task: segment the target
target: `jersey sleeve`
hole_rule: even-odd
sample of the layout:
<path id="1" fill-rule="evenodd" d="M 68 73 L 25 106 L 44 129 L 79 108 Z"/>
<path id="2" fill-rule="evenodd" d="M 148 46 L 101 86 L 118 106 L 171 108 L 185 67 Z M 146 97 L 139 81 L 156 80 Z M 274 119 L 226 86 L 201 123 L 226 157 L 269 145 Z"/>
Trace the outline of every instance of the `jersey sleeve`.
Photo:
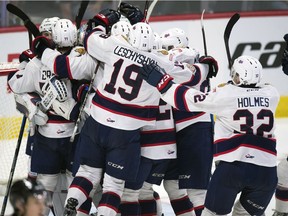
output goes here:
<path id="1" fill-rule="evenodd" d="M 192 87 L 197 85 L 201 83 L 207 78 L 208 70 L 208 66 L 203 64 L 198 63 L 193 65 L 191 64 L 186 63 L 174 62 L 174 67 L 171 71 L 167 71 L 174 79 L 175 82 L 181 84 Z"/>
<path id="2" fill-rule="evenodd" d="M 37 68 L 35 68 L 35 61 L 32 59 L 23 69 L 18 71 L 12 76 L 8 82 L 9 87 L 12 91 L 12 92 L 20 94 L 21 93 L 25 93 L 32 92 L 36 91 L 34 78 L 35 70 L 37 70 Z"/>
<path id="3" fill-rule="evenodd" d="M 177 84 L 173 84 L 165 93 L 161 95 L 161 98 L 168 103 L 179 110 L 183 111 L 192 112 L 198 111 L 199 112 L 206 112 L 214 114 L 218 114 L 223 108 L 224 107 L 223 103 L 220 103 L 221 99 L 221 95 L 217 92 L 216 91 L 207 93 L 203 93 L 200 91 L 183 85 Z"/>
<path id="4" fill-rule="evenodd" d="M 63 55 L 57 51 L 55 50 L 50 49 L 46 49 L 43 54 L 41 59 L 42 63 L 48 67 L 53 73 L 61 78 L 66 78 L 79 80 L 82 79 L 91 79 L 93 73 L 96 67 L 97 63 L 97 61 L 92 57 L 86 53 L 82 55 L 77 55 L 79 56 L 74 55 L 70 56 L 71 55 Z M 71 52 L 75 52 L 74 48 Z"/>
<path id="5" fill-rule="evenodd" d="M 100 61 L 105 63 L 110 59 L 111 53 L 115 47 L 115 41 L 114 43 L 115 37 L 110 37 L 109 35 L 105 34 L 105 30 L 103 26 L 99 26 L 95 28 L 92 33 L 91 33 L 85 38 L 84 43 L 85 48 L 90 55 L 96 59 Z"/>

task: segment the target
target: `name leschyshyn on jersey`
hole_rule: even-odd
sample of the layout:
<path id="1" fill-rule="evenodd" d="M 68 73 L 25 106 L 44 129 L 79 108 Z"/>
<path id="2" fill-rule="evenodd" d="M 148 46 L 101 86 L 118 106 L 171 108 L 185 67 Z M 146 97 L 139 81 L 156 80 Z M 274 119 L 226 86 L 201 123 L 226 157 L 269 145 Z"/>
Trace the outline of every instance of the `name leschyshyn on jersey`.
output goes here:
<path id="1" fill-rule="evenodd" d="M 249 107 L 269 107 L 270 101 L 270 99 L 266 97 L 240 97 L 242 98 L 237 98 L 237 106 L 238 108 Z"/>
<path id="2" fill-rule="evenodd" d="M 135 62 L 139 64 L 147 64 L 156 63 L 157 65 L 157 62 L 151 58 L 137 52 L 128 48 L 120 46 L 116 46 L 114 50 L 114 54 L 119 55 L 117 56 L 123 57 L 130 60 Z"/>

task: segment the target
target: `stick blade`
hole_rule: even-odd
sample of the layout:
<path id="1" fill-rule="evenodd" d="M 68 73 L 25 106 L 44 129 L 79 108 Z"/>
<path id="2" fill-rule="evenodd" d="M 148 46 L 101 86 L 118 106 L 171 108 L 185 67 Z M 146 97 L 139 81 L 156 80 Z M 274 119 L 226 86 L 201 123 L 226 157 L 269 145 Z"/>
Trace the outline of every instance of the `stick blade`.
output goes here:
<path id="1" fill-rule="evenodd" d="M 17 7 L 11 3 L 9 3 L 6 5 L 6 9 L 11 13 L 15 15 L 20 17 L 20 19 L 22 19 L 25 23 L 25 20 L 28 20 L 29 18 L 24 12 Z"/>
<path id="2" fill-rule="evenodd" d="M 224 33 L 224 40 L 227 56 L 229 67 L 231 70 L 233 59 L 232 61 L 229 45 L 229 40 L 231 32 L 234 26 L 240 18 L 240 14 L 239 13 L 235 13 L 229 20 L 225 28 Z"/>
<path id="3" fill-rule="evenodd" d="M 240 14 L 239 13 L 235 13 L 230 19 L 227 24 L 224 32 L 224 38 L 229 38 L 234 25 L 235 25 L 240 18 Z"/>
<path id="4" fill-rule="evenodd" d="M 11 13 L 20 18 L 24 23 L 24 25 L 29 32 L 31 32 L 34 37 L 36 37 L 40 35 L 39 29 L 37 27 L 30 19 L 21 9 L 14 5 L 10 3 L 9 2 L 6 6 L 6 9 Z"/>

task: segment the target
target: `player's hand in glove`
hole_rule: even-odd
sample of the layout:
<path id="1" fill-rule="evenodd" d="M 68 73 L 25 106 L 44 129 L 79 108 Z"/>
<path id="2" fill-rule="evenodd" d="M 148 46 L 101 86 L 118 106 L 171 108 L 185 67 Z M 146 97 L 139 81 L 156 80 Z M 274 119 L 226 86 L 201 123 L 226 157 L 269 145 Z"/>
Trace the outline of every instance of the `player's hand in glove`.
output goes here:
<path id="1" fill-rule="evenodd" d="M 41 36 L 39 36 L 35 38 L 32 43 L 32 52 L 39 58 L 41 58 L 43 53 L 46 48 L 49 48 L 54 49 L 55 47 L 55 46 L 54 42 L 50 39 L 46 38 L 48 37 Z"/>
<path id="2" fill-rule="evenodd" d="M 28 62 L 33 58 L 35 57 L 34 53 L 29 49 L 28 49 L 24 51 L 19 55 L 19 61 L 20 63 L 24 61 L 27 62 Z"/>
<path id="3" fill-rule="evenodd" d="M 144 64 L 140 70 L 141 77 L 148 83 L 153 86 L 157 88 L 161 93 L 165 93 L 171 86 L 173 84 L 172 79 L 173 81 L 173 78 L 165 72 L 163 68 L 159 67 L 158 65 L 154 63 L 149 63 L 151 64 Z"/>
<path id="4" fill-rule="evenodd" d="M 209 71 L 207 77 L 209 78 L 216 77 L 216 76 L 218 72 L 218 63 L 213 57 L 209 56 L 203 56 L 199 58 L 199 63 L 206 64 L 209 66 Z"/>
<path id="5" fill-rule="evenodd" d="M 288 75 L 288 51 L 285 49 L 282 56 L 282 69 L 285 74 Z"/>
<path id="6" fill-rule="evenodd" d="M 87 28 L 86 30 L 88 34 L 93 28 L 94 28 L 99 25 L 105 27 L 107 35 L 110 32 L 112 25 L 119 21 L 119 20 L 121 16 L 120 12 L 117 11 L 112 9 L 105 9 L 101 11 L 91 19 L 87 22 Z"/>
<path id="7" fill-rule="evenodd" d="M 145 21 L 144 20 L 144 15 L 140 9 L 139 8 L 127 3 L 123 2 L 120 5 L 120 10 L 121 14 L 125 16 L 130 21 L 131 25 L 134 25 L 136 23 Z"/>
<path id="8" fill-rule="evenodd" d="M 288 34 L 285 34 L 284 37 L 283 37 L 286 42 L 286 49 L 288 52 Z"/>

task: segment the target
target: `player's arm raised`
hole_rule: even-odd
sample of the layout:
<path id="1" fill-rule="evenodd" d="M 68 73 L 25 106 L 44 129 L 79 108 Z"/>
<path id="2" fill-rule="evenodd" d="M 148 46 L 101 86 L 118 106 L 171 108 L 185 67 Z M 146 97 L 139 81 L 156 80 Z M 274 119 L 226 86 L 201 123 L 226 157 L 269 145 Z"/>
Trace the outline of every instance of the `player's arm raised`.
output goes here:
<path id="1" fill-rule="evenodd" d="M 216 102 L 217 97 L 216 94 L 212 95 L 213 94 L 206 94 L 199 91 L 195 89 L 190 88 L 184 85 L 180 85 L 173 82 L 173 78 L 168 74 L 161 68 L 155 64 L 150 64 L 148 65 L 143 65 L 141 72 L 142 78 L 148 82 L 152 86 L 156 87 L 161 94 L 161 98 L 168 103 L 174 107 L 180 110 L 187 111 L 204 111 L 212 113 L 216 113 L 219 107 Z"/>

